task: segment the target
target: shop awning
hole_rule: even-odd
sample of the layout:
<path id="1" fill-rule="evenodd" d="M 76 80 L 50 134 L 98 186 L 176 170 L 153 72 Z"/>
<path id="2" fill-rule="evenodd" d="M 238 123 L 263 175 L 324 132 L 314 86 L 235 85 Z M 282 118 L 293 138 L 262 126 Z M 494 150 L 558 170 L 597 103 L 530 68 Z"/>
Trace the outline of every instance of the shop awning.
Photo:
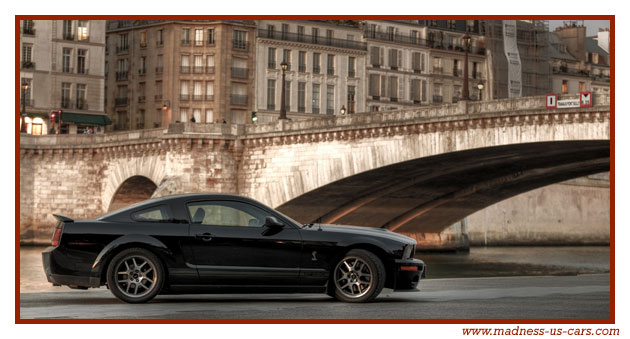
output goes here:
<path id="1" fill-rule="evenodd" d="M 112 122 L 107 115 L 97 114 L 72 113 L 69 112 L 63 112 L 61 117 L 63 123 L 72 123 L 80 125 L 85 125 L 90 126 L 99 125 L 103 126 L 112 124 Z"/>

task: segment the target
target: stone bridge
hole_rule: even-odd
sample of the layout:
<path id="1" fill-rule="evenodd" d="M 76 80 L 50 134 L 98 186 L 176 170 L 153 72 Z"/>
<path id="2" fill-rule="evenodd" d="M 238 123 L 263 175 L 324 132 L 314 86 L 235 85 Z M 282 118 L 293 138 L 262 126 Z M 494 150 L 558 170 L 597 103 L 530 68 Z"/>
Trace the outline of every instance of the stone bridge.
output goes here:
<path id="1" fill-rule="evenodd" d="M 179 193 L 204 192 L 235 193 L 251 197 L 269 205 L 302 222 L 320 222 L 383 227 L 405 233 L 438 234 L 454 222 L 507 198 L 544 186 L 596 173 L 607 172 L 610 166 L 610 109 L 608 96 L 595 95 L 595 107 L 554 110 L 544 109 L 544 97 L 536 97 L 424 107 L 406 110 L 323 117 L 250 125 L 178 123 L 162 129 L 121 132 L 99 135 L 20 136 L 20 209 L 21 241 L 26 242 L 48 242 L 54 223 L 51 212 L 78 218 L 92 217 L 146 198 Z"/>

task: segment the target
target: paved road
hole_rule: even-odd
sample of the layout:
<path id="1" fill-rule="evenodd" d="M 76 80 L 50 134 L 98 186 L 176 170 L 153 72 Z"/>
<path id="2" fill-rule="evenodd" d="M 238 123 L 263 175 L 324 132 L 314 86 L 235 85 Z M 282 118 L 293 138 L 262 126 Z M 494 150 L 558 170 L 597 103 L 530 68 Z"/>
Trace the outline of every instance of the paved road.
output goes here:
<path id="1" fill-rule="evenodd" d="M 382 294 L 375 302 L 367 304 L 350 304 L 337 302 L 325 295 L 296 294 L 292 295 L 269 294 L 243 295 L 200 295 L 160 296 L 148 304 L 136 305 L 125 304 L 116 299 L 105 289 L 81 291 L 70 291 L 38 293 L 21 293 L 20 314 L 21 318 L 171 318 L 210 319 L 297 318 L 344 318 L 449 319 L 494 319 L 505 318 L 522 319 L 545 318 L 576 318 L 580 319 L 609 318 L 610 300 L 610 278 L 607 273 L 575 276 L 544 276 L 444 279 L 434 279 L 422 281 L 422 292 Z"/>

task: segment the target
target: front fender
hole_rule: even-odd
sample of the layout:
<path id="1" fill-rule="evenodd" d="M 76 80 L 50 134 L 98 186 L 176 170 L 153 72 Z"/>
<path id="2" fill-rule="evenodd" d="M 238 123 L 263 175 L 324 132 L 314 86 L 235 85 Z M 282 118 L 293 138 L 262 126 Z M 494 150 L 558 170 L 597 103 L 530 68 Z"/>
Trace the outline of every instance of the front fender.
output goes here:
<path id="1" fill-rule="evenodd" d="M 380 249 L 388 256 L 394 257 L 394 250 L 396 250 L 395 246 L 393 246 L 377 238 L 366 236 L 355 236 L 351 237 L 348 237 L 338 242 L 337 246 L 344 248 L 353 247 L 359 245 L 369 245 L 374 246 Z"/>
<path id="2" fill-rule="evenodd" d="M 103 269 L 114 255 L 118 253 L 121 248 L 129 248 L 136 244 L 140 247 L 145 247 L 156 252 L 156 253 L 168 256 L 172 256 L 172 253 L 164 243 L 152 236 L 139 234 L 131 234 L 129 235 L 124 235 L 116 239 L 104 247 L 95 260 L 92 266 L 91 273 L 91 277 L 101 277 Z"/>

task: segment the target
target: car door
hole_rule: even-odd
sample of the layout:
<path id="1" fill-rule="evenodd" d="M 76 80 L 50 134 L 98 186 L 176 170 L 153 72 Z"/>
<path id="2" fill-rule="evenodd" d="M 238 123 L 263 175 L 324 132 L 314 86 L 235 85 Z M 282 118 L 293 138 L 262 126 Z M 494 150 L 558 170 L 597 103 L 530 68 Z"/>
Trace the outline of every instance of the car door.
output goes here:
<path id="1" fill-rule="evenodd" d="M 273 212 L 247 202 L 231 200 L 207 200 L 186 203 L 191 222 L 190 233 L 195 263 L 201 283 L 216 285 L 297 285 L 298 281 L 301 250 L 300 230 L 292 224 L 285 223 L 283 227 L 265 227 L 266 216 L 278 217 Z"/>

